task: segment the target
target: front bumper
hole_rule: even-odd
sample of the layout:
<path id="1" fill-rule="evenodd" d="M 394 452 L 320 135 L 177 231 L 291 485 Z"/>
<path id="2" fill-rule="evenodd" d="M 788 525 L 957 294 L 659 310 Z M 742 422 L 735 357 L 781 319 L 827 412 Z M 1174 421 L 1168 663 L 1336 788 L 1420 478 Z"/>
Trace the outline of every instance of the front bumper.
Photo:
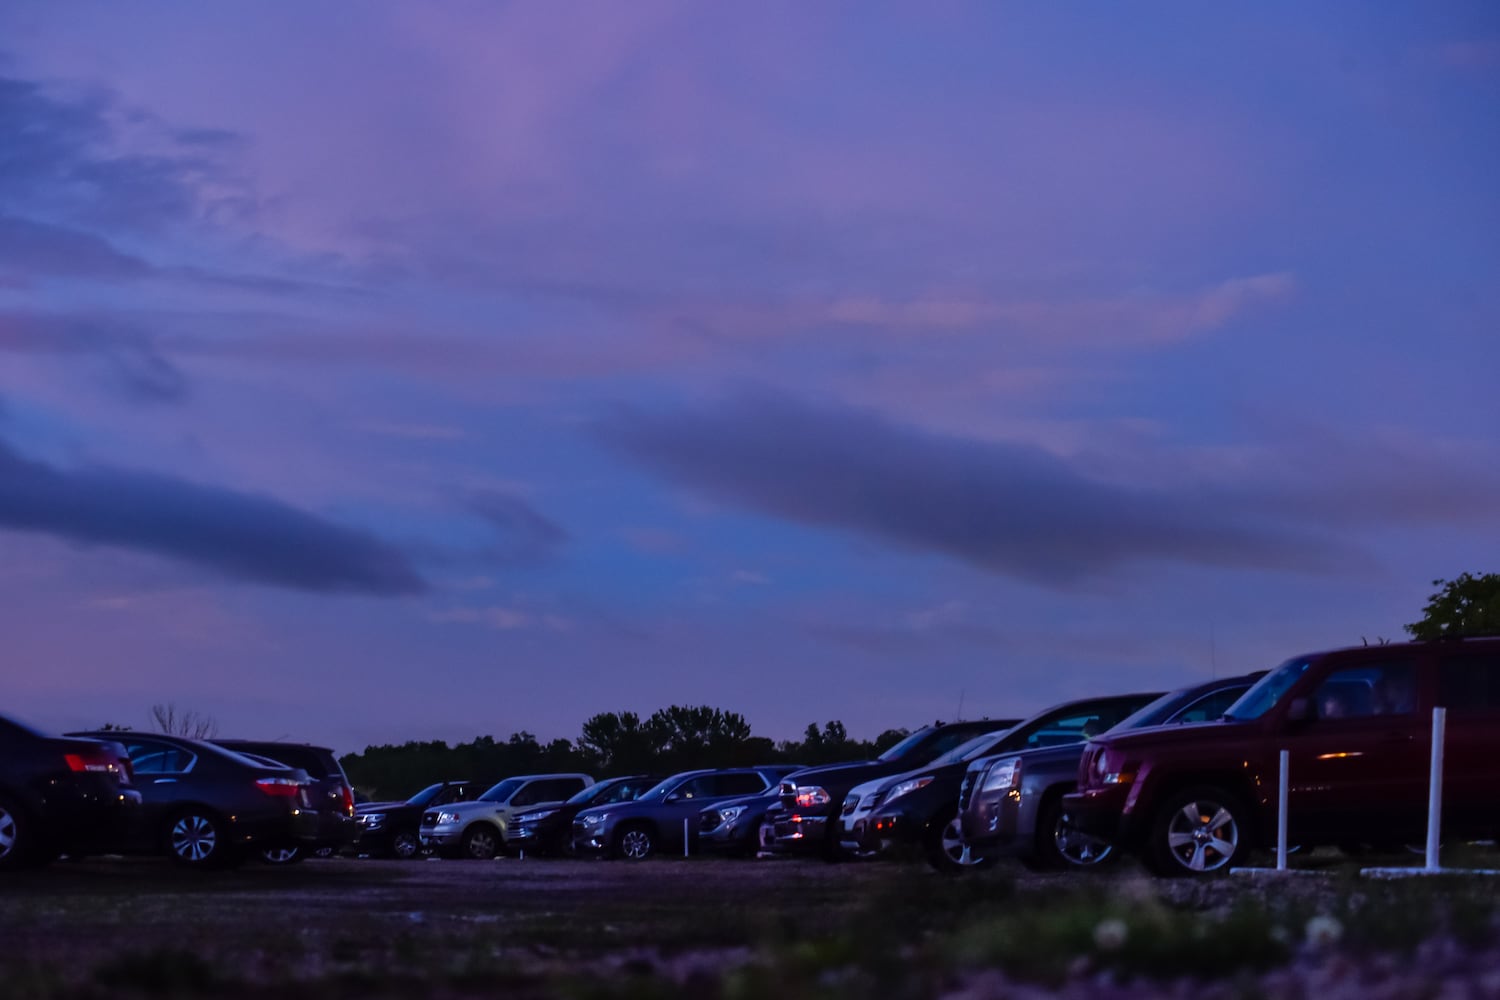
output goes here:
<path id="1" fill-rule="evenodd" d="M 608 824 L 585 825 L 580 823 L 574 823 L 572 827 L 571 848 L 574 853 L 581 856 L 598 856 L 607 855 L 612 850 L 613 826 Z"/>
<path id="2" fill-rule="evenodd" d="M 435 826 L 424 826 L 420 828 L 419 837 L 423 847 L 432 850 L 442 850 L 458 846 L 464 829 L 458 824 L 440 824 Z"/>

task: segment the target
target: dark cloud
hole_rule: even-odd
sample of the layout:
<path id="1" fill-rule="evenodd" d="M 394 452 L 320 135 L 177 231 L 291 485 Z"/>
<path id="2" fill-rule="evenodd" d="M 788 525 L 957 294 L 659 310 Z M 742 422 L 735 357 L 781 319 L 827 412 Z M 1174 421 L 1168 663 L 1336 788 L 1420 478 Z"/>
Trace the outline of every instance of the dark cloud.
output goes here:
<path id="1" fill-rule="evenodd" d="M 109 280 L 138 278 L 151 272 L 151 266 L 141 259 L 121 251 L 106 240 L 86 231 L 0 214 L 0 270 L 18 272 Z"/>
<path id="2" fill-rule="evenodd" d="M 685 412 L 619 412 L 597 429 L 604 440 L 655 472 L 714 499 L 792 521 L 848 531 L 910 549 L 940 553 L 997 573 L 1062 587 L 1130 563 L 1158 561 L 1253 569 L 1327 571 L 1347 564 L 1353 557 L 1331 541 L 1233 509 L 1220 497 L 1126 487 L 1089 478 L 1058 457 L 1035 447 L 944 436 L 897 424 L 865 412 L 809 404 L 763 392 L 742 396 L 728 404 Z"/>
<path id="3" fill-rule="evenodd" d="M 156 129 L 150 153 L 122 149 L 119 141 L 125 120 L 137 134 L 153 131 L 151 122 L 129 115 L 108 92 L 69 93 L 14 78 L 0 77 L 0 211 L 78 226 L 104 226 L 116 231 L 155 232 L 174 224 L 206 217 L 248 213 L 254 205 L 245 186 L 215 154 L 227 144 L 222 133 Z"/>
<path id="4" fill-rule="evenodd" d="M 148 402 L 178 402 L 187 397 L 189 389 L 188 377 L 175 363 L 159 350 L 152 335 L 121 322 L 72 316 L 0 312 L 0 355 L 6 352 L 86 357 L 98 363 L 114 385 L 132 399 Z"/>
<path id="5" fill-rule="evenodd" d="M 46 534 L 77 543 L 113 546 L 177 559 L 240 580 L 305 591 L 353 592 L 387 596 L 421 592 L 426 585 L 404 555 L 375 537 L 268 498 L 155 474 L 96 466 L 65 470 L 23 456 L 0 440 L 0 528 Z"/>
<path id="6" fill-rule="evenodd" d="M 510 493 L 492 490 L 479 492 L 470 498 L 470 508 L 497 531 L 500 541 L 487 555 L 506 563 L 527 564 L 542 562 L 551 558 L 568 539 L 568 533 L 522 498 Z"/>

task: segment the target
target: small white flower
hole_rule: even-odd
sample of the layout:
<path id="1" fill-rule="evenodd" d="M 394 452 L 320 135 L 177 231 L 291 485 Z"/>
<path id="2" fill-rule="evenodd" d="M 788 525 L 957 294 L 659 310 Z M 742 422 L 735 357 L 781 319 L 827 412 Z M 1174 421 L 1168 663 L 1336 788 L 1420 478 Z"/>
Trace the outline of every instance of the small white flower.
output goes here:
<path id="1" fill-rule="evenodd" d="M 1128 934 L 1128 929 L 1126 924 L 1118 918 L 1110 918 L 1102 921 L 1097 925 L 1093 933 L 1093 938 L 1096 945 L 1101 951 L 1111 952 L 1119 950 L 1125 944 Z"/>
<path id="2" fill-rule="evenodd" d="M 1317 915 L 1308 921 L 1305 930 L 1305 939 L 1310 947 L 1321 950 L 1336 944 L 1341 938 L 1343 931 L 1342 925 L 1336 918 L 1326 915 Z"/>

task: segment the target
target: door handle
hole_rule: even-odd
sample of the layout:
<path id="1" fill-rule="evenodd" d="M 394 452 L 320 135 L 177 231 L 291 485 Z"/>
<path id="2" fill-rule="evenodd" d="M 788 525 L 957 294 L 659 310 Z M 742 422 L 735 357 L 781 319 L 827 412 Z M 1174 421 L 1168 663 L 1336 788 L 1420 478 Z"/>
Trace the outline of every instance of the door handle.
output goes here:
<path id="1" fill-rule="evenodd" d="M 178 779 L 172 778 L 157 778 L 153 780 L 153 784 L 176 783 Z"/>

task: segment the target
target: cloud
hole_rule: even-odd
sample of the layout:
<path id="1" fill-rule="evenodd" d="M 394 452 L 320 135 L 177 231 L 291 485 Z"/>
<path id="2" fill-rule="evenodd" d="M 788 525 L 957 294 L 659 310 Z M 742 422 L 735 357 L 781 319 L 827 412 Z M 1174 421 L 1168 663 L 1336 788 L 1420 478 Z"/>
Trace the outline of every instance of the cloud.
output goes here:
<path id="1" fill-rule="evenodd" d="M 0 528 L 44 534 L 81 544 L 110 546 L 159 555 L 201 567 L 234 579 L 303 591 L 360 593 L 387 596 L 422 592 L 426 585 L 403 554 L 375 537 L 273 499 L 156 474 L 97 466 L 66 470 L 24 457 L 0 440 Z"/>
<path id="2" fill-rule="evenodd" d="M 186 374 L 158 348 L 152 335 L 116 320 L 102 320 L 79 316 L 59 316 L 31 313 L 0 313 L 0 352 L 85 357 L 98 360 L 109 378 L 132 399 L 148 402 L 179 402 L 188 395 L 189 386 Z"/>
<path id="3" fill-rule="evenodd" d="M 470 500 L 470 508 L 497 531 L 499 542 L 487 555 L 509 564 L 532 564 L 549 560 L 569 538 L 566 531 L 516 494 L 495 490 L 477 492 Z"/>
<path id="4" fill-rule="evenodd" d="M 538 629 L 554 632 L 563 632 L 572 629 L 572 624 L 568 619 L 554 614 L 539 614 L 504 606 L 491 606 L 476 608 L 459 608 L 434 612 L 428 615 L 428 621 L 440 624 L 456 623 L 482 625 L 498 631 L 514 631 Z"/>
<path id="5" fill-rule="evenodd" d="M 0 266 L 8 271 L 110 280 L 139 278 L 151 272 L 151 267 L 144 260 L 119 250 L 108 241 L 89 232 L 69 227 L 53 225 L 15 216 L 0 214 Z"/>
<path id="6" fill-rule="evenodd" d="M 1264 570 L 1325 571 L 1349 565 L 1354 556 L 1328 540 L 1233 507 L 1211 492 L 1127 487 L 1089 477 L 1059 457 L 1027 445 L 957 438 L 896 424 L 868 412 L 807 404 L 778 394 L 752 392 L 721 405 L 680 412 L 619 411 L 596 428 L 601 439 L 659 475 L 713 499 L 794 522 L 845 531 L 910 550 L 936 553 L 997 573 L 1063 589 L 1131 563 L 1164 562 Z"/>

